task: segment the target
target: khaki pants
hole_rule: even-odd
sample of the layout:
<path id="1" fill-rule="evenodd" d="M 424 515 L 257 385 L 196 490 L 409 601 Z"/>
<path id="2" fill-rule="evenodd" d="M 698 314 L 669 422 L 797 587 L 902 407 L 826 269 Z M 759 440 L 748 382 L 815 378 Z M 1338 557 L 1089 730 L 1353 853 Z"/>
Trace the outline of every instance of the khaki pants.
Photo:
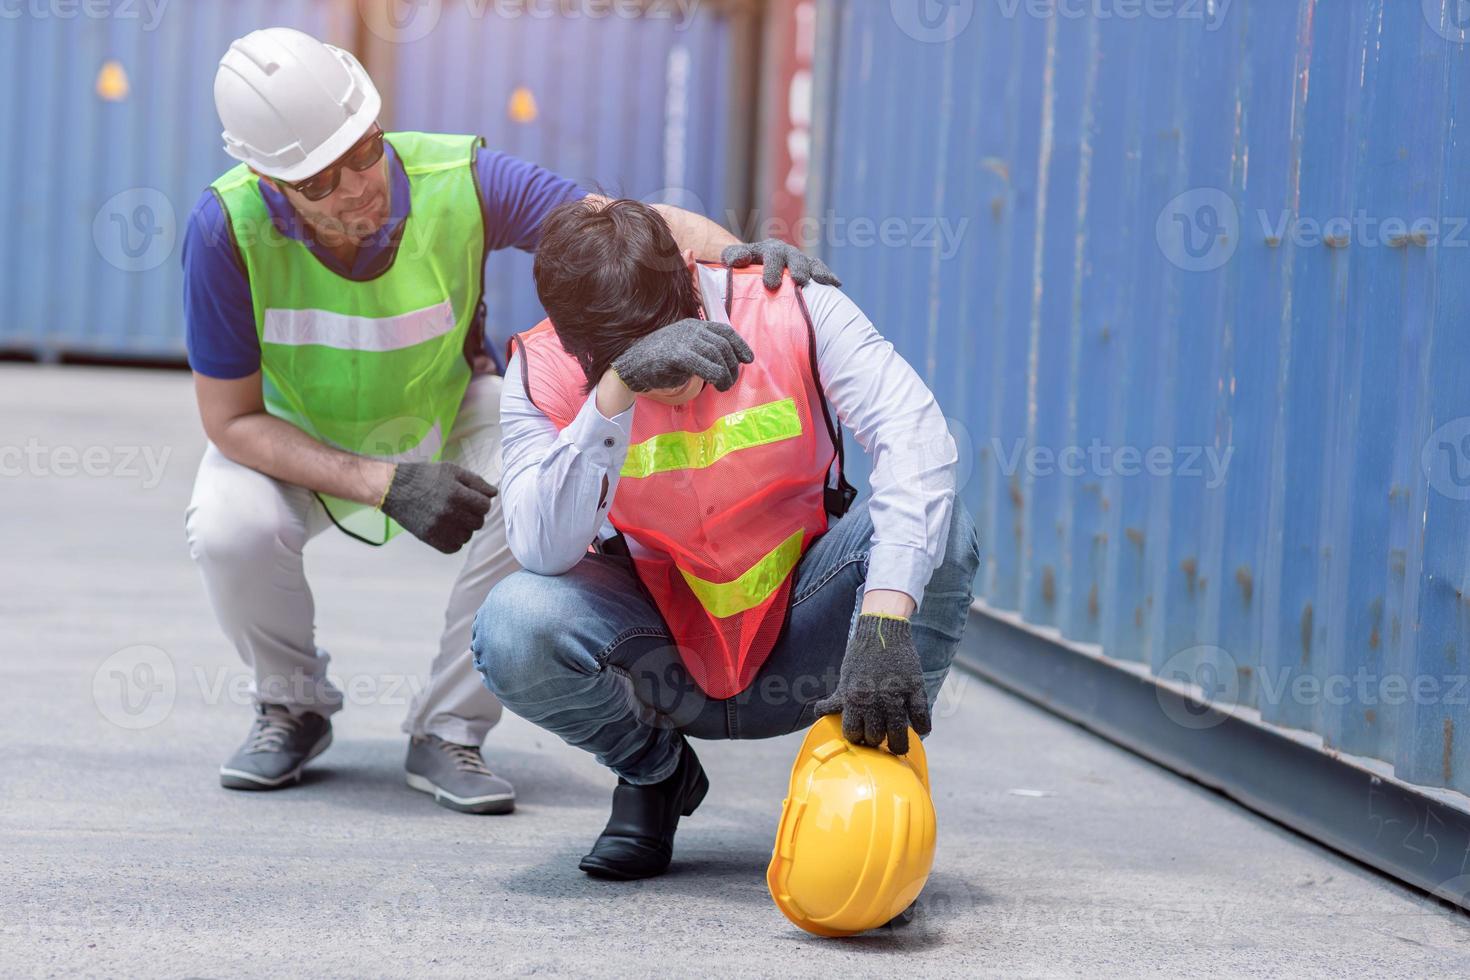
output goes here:
<path id="1" fill-rule="evenodd" d="M 187 538 L 221 628 L 255 676 L 255 700 L 282 704 L 295 713 L 313 711 L 328 716 L 342 707 L 342 693 L 325 677 L 329 656 L 314 643 L 314 602 L 302 563 L 305 543 L 326 529 L 338 534 L 319 499 L 305 488 L 286 484 L 234 462 L 211 444 L 203 457 L 186 517 Z M 414 697 L 402 730 L 412 735 L 433 734 L 454 743 L 479 745 L 501 715 L 501 708 L 472 665 L 469 647 L 473 618 L 494 584 L 519 568 L 508 548 L 499 499 L 493 503 L 484 526 L 466 546 L 463 567 L 450 593 L 439 651 L 431 665 L 429 683 Z M 498 485 L 501 471 L 499 406 L 502 378 L 480 375 L 470 383 L 443 455 Z"/>

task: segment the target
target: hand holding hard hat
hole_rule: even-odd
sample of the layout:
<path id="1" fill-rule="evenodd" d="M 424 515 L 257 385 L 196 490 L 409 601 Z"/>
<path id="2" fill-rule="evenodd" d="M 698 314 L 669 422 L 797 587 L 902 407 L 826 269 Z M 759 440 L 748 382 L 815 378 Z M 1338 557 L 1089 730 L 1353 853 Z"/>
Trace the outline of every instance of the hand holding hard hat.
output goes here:
<path id="1" fill-rule="evenodd" d="M 804 930 L 825 937 L 849 936 L 884 925 L 900 915 L 916 900 L 926 883 L 933 863 L 937 823 L 930 793 L 925 752 L 915 732 L 907 755 L 899 756 L 882 749 L 853 744 L 843 737 L 842 725 L 836 715 L 821 717 L 807 734 L 793 768 L 767 876 L 770 893 L 782 914 Z"/>

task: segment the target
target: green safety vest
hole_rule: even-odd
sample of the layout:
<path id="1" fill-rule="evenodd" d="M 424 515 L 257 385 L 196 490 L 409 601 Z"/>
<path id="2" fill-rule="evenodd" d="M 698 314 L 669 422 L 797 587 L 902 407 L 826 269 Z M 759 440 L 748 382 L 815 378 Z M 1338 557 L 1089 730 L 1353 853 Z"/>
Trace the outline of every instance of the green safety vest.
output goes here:
<path id="1" fill-rule="evenodd" d="M 375 278 L 360 282 L 333 273 L 302 243 L 282 234 L 273 224 L 255 175 L 242 163 L 211 184 L 222 205 L 248 276 L 260 348 L 265 403 L 269 412 L 298 426 L 318 440 L 356 454 L 397 461 L 426 461 L 440 458 L 471 375 L 464 353 L 466 336 L 481 300 L 484 253 L 483 219 L 472 163 L 479 137 L 396 132 L 387 136 L 408 174 L 412 205 L 390 268 Z M 383 544 L 402 528 L 374 507 L 319 494 L 337 527 L 368 543 Z"/>

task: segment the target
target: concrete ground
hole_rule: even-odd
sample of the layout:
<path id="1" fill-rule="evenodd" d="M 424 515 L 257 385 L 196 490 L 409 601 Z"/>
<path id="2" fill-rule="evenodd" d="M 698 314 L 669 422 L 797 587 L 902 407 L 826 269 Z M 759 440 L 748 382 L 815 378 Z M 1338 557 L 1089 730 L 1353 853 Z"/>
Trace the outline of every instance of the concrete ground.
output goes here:
<path id="1" fill-rule="evenodd" d="M 763 742 L 698 744 L 714 789 L 679 834 L 676 871 L 652 882 L 617 884 L 586 879 L 575 862 L 603 824 L 613 779 L 589 758 L 510 716 L 489 739 L 489 761 L 517 785 L 521 805 L 512 817 L 463 817 L 404 787 L 400 722 L 410 684 L 428 664 L 454 562 L 408 539 L 379 554 L 334 533 L 308 549 L 323 644 L 353 702 L 336 723 L 336 742 L 300 787 L 267 795 L 222 791 L 215 770 L 249 726 L 240 668 L 217 631 L 182 539 L 182 514 L 202 445 L 188 378 L 181 374 L 0 365 L 0 647 L 10 680 L 0 725 L 0 975 L 367 977 L 526 974 L 824 976 L 1470 975 L 1468 919 L 969 676 L 951 677 L 928 748 L 941 832 L 936 867 L 914 925 L 837 942 L 808 936 L 786 923 L 768 898 L 763 875 L 797 736 Z"/>

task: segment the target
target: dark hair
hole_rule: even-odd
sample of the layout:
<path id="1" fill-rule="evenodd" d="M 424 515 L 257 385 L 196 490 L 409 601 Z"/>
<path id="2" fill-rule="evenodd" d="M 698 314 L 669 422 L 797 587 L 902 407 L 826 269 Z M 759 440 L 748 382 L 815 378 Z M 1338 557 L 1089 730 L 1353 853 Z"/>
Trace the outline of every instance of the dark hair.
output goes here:
<path id="1" fill-rule="evenodd" d="M 543 221 L 533 269 L 537 293 L 564 348 L 578 360 L 587 379 L 586 392 L 594 388 L 613 361 L 637 339 L 683 318 L 698 316 L 699 304 L 693 281 L 665 220 L 653 207 L 629 198 L 606 202 L 583 200 L 565 203 L 552 210 Z"/>

